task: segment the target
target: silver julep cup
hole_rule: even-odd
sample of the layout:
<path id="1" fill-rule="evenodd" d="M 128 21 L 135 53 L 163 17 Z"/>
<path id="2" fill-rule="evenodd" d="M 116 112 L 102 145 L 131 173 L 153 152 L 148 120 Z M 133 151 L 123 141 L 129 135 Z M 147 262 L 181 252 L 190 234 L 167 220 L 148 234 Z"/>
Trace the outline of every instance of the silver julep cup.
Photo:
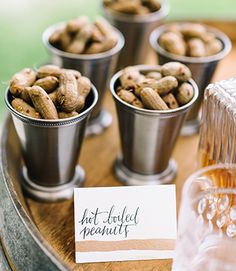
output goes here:
<path id="1" fill-rule="evenodd" d="M 42 38 L 43 38 L 43 42 L 48 51 L 51 56 L 51 63 L 64 68 L 73 69 L 80 71 L 83 75 L 88 77 L 92 82 L 95 86 L 98 92 L 98 101 L 91 115 L 91 117 L 86 130 L 86 135 L 99 134 L 112 123 L 112 118 L 111 114 L 102 108 L 102 104 L 103 100 L 110 78 L 114 72 L 116 68 L 119 54 L 124 45 L 124 38 L 122 34 L 116 29 L 114 29 L 118 37 L 118 41 L 115 47 L 105 52 L 100 53 L 96 54 L 73 54 L 65 52 L 56 48 L 49 43 L 49 38 L 55 30 L 61 28 L 65 25 L 65 21 L 51 26 L 44 31 Z"/>
<path id="2" fill-rule="evenodd" d="M 115 162 L 114 167 L 115 173 L 119 179 L 129 185 L 137 185 L 160 184 L 172 182 L 176 174 L 177 168 L 176 162 L 170 158 L 185 117 L 187 113 L 198 97 L 198 88 L 195 82 L 191 78 L 189 81 L 192 85 L 194 89 L 194 96 L 189 103 L 176 109 L 166 110 L 150 110 L 137 108 L 123 101 L 116 93 L 116 89 L 120 84 L 119 79 L 123 71 L 120 71 L 112 77 L 110 84 L 110 89 L 116 105 L 119 127 L 122 155 L 118 156 Z M 137 65 L 136 67 L 141 73 L 145 73 L 158 70 L 157 66 L 145 65 Z"/>
<path id="3" fill-rule="evenodd" d="M 153 31 L 150 36 L 150 41 L 152 48 L 156 51 L 159 61 L 160 65 L 173 61 L 177 61 L 182 63 L 189 67 L 192 73 L 192 77 L 198 85 L 199 91 L 199 96 L 196 102 L 190 111 L 183 126 L 181 133 L 183 135 L 191 135 L 197 133 L 199 129 L 200 124 L 198 115 L 202 102 L 205 88 L 210 82 L 213 76 L 219 61 L 225 57 L 229 53 L 231 49 L 231 42 L 229 38 L 223 33 L 212 27 L 206 26 L 207 31 L 215 34 L 216 38 L 220 40 L 223 45 L 223 49 L 217 54 L 211 56 L 203 57 L 198 57 L 178 56 L 168 52 L 161 47 L 157 41 L 162 33 L 166 31 L 170 26 L 172 24 L 165 24 L 160 26 Z M 179 25 L 180 23 L 176 23 Z"/>
<path id="4" fill-rule="evenodd" d="M 154 28 L 158 26 L 164 18 L 168 15 L 169 11 L 169 5 L 168 1 L 162 1 L 160 10 L 148 14 L 142 15 L 132 15 L 116 12 L 108 8 L 103 4 L 103 11 L 106 18 L 118 29 L 122 32 L 125 38 L 125 45 L 119 57 L 118 65 L 119 69 L 123 68 L 127 66 L 132 65 L 147 63 L 147 59 L 151 48 L 149 44 L 149 38 L 150 34 Z"/>
<path id="5" fill-rule="evenodd" d="M 26 116 L 16 111 L 11 105 L 12 97 L 8 89 L 6 92 L 5 101 L 7 106 L 11 114 L 16 131 L 20 142 L 24 164 L 22 170 L 22 184 L 25 191 L 31 196 L 42 201 L 57 201 L 71 198 L 73 194 L 73 188 L 81 185 L 84 180 L 84 170 L 77 164 L 88 118 L 98 99 L 98 95 L 95 87 L 93 86 L 91 91 L 86 100 L 85 110 L 77 116 L 69 118 L 56 120 L 36 119 Z"/>

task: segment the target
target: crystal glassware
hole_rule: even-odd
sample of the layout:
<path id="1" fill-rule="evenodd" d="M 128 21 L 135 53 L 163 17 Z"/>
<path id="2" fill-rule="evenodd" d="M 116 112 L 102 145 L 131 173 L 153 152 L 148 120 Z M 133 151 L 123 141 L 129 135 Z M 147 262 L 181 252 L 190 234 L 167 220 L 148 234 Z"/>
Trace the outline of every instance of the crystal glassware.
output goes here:
<path id="1" fill-rule="evenodd" d="M 198 271 L 202 270 L 207 271 L 236 271 L 236 259 L 234 251 L 236 247 L 236 164 L 217 164 L 200 169 L 189 177 L 186 182 L 183 189 L 178 224 L 178 235 L 172 271 Z"/>
<path id="2" fill-rule="evenodd" d="M 204 97 L 201 123 L 199 147 L 199 166 L 202 167 L 218 163 L 236 163 L 236 136 L 235 138 L 236 130 L 236 78 L 232 78 L 230 79 L 221 81 L 210 85 L 206 88 Z"/>

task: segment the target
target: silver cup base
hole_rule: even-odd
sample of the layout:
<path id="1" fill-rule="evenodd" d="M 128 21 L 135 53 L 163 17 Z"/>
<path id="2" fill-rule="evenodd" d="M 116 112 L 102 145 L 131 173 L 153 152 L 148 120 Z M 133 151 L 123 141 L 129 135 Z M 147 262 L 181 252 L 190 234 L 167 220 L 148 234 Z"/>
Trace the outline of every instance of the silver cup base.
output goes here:
<path id="1" fill-rule="evenodd" d="M 65 184 L 56 186 L 50 187 L 43 186 L 36 184 L 29 178 L 27 168 L 23 165 L 22 172 L 23 178 L 22 182 L 23 190 L 31 197 L 37 200 L 45 202 L 54 202 L 71 199 L 73 197 L 74 189 L 74 188 L 79 187 L 81 186 L 84 181 L 85 175 L 83 168 L 78 165 L 77 165 L 73 179 L 69 182 Z"/>
<path id="2" fill-rule="evenodd" d="M 111 125 L 112 121 L 112 116 L 109 112 L 104 109 L 102 109 L 98 116 L 98 117 L 95 118 L 90 120 L 88 123 L 85 134 L 86 134 L 86 136 L 98 135 L 102 133 L 104 129 L 108 128 Z"/>
<path id="3" fill-rule="evenodd" d="M 130 186 L 139 185 L 157 185 L 169 183 L 173 182 L 173 181 L 176 176 L 177 168 L 177 164 L 174 159 L 170 159 L 168 166 L 164 171 L 158 174 L 146 175 L 137 173 L 130 170 L 126 167 L 123 163 L 122 157 L 118 156 L 115 161 L 114 166 L 114 170 L 116 175 L 120 181 L 127 185 L 132 185 Z"/>
<path id="4" fill-rule="evenodd" d="M 200 125 L 200 121 L 198 117 L 197 119 L 191 120 L 187 120 L 185 121 L 180 133 L 182 137 L 183 136 L 190 136 L 198 133 L 199 131 Z"/>

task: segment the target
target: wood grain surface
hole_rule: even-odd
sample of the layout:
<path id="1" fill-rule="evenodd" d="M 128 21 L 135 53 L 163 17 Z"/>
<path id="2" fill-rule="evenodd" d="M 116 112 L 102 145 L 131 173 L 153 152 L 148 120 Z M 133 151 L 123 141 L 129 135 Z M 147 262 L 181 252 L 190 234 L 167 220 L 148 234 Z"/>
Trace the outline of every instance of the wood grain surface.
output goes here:
<path id="1" fill-rule="evenodd" d="M 73 202 L 72 200 L 59 203 L 50 204 L 37 202 L 29 198 L 26 198 L 26 203 L 30 214 L 37 227 L 43 236 L 52 247 L 61 259 L 71 270 L 84 271 L 98 271 L 102 270 L 111 271 L 132 271 L 136 270 L 149 271 L 153 270 L 162 271 L 167 271 L 171 270 L 172 260 L 158 260 L 119 262 L 82 264 L 75 264 L 74 256 L 75 252 L 74 247 L 74 231 Z M 113 124 L 101 135 L 88 138 L 84 140 L 79 162 L 86 172 L 86 176 L 85 187 L 112 186 L 118 186 L 123 185 L 116 178 L 113 173 L 113 163 L 116 156 L 120 149 L 118 129 L 116 114 L 114 104 L 109 92 L 106 94 L 104 106 L 113 114 Z M 178 175 L 175 181 L 177 189 L 177 207 L 178 209 L 181 196 L 181 189 L 187 177 L 196 169 L 197 161 L 198 135 L 188 137 L 180 137 L 177 142 L 173 155 L 178 164 Z M 234 64 L 236 60 L 236 43 L 233 50 L 220 64 L 217 70 L 213 81 L 230 78 L 236 75 Z"/>

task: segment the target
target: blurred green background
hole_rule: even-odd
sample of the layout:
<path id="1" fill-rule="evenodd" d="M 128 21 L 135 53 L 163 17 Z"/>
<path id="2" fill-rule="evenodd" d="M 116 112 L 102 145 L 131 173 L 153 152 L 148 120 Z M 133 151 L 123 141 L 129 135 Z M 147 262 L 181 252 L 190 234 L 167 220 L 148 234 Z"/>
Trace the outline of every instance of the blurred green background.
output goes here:
<path id="1" fill-rule="evenodd" d="M 12 0 L 2 1 L 0 11 L 0 34 L 2 32 L 0 44 L 0 107 L 1 119 L 5 108 L 3 98 L 5 89 L 12 74 L 25 67 L 34 67 L 47 61 L 47 53 L 42 44 L 41 37 L 43 30 L 50 25 L 56 22 L 66 20 L 86 13 L 91 18 L 95 17 L 97 14 L 101 14 L 100 0 L 68 0 L 64 1 L 60 0 L 49 1 L 43 0 Z M 210 0 L 170 0 L 171 10 L 167 20 L 175 20 L 184 19 L 193 20 L 198 19 L 221 20 L 236 20 L 236 0 L 226 0 L 222 1 Z"/>

